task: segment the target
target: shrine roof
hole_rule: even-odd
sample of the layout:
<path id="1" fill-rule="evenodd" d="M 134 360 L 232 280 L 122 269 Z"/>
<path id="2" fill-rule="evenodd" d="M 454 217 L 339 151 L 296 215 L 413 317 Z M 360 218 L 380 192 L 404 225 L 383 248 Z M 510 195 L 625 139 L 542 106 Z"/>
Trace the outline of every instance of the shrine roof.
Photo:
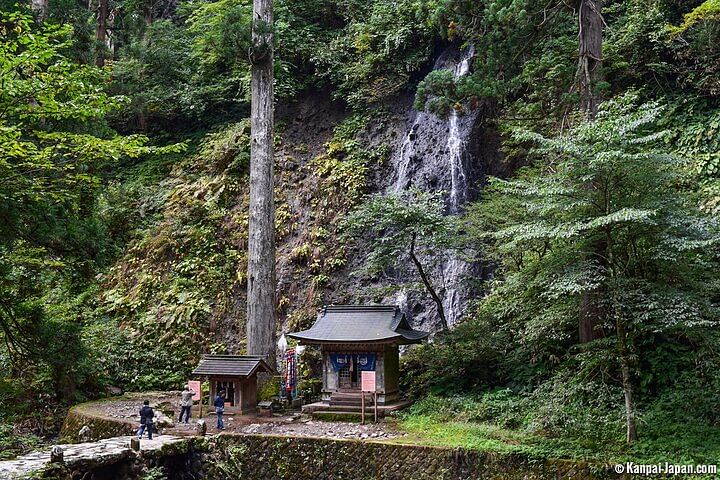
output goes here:
<path id="1" fill-rule="evenodd" d="M 193 375 L 208 376 L 237 377 L 248 377 L 258 372 L 276 373 L 261 356 L 237 355 L 220 355 L 204 354 L 198 365 L 192 373 Z"/>
<path id="2" fill-rule="evenodd" d="M 316 322 L 310 329 L 289 334 L 289 336 L 307 344 L 312 343 L 373 343 L 378 342 L 403 344 L 416 343 L 428 336 L 427 332 L 416 331 L 411 328 L 399 307 L 395 305 L 332 305 L 323 308 L 319 313 Z"/>

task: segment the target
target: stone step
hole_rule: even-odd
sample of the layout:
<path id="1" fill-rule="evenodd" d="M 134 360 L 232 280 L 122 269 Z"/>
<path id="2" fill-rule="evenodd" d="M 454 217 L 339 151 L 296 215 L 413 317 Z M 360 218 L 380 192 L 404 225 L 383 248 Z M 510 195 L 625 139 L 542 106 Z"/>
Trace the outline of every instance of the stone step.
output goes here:
<path id="1" fill-rule="evenodd" d="M 355 405 L 353 404 L 335 404 L 331 402 L 329 405 L 325 406 L 322 410 L 333 411 L 343 411 L 360 412 L 362 408 L 360 404 Z M 374 411 L 374 407 L 371 405 L 365 405 L 365 411 L 370 412 Z"/>
<path id="2" fill-rule="evenodd" d="M 359 408 L 357 411 L 343 410 L 331 410 L 325 409 L 312 412 L 312 418 L 317 420 L 336 421 L 359 421 L 362 417 Z M 374 413 L 366 411 L 365 416 L 366 421 L 372 421 L 374 418 Z M 378 410 L 378 418 L 383 418 L 385 412 Z"/>
<path id="3" fill-rule="evenodd" d="M 344 406 L 361 407 L 362 403 L 360 400 L 338 400 L 332 399 L 329 403 L 331 405 Z M 366 399 L 365 406 L 372 406 L 373 402 Z"/>

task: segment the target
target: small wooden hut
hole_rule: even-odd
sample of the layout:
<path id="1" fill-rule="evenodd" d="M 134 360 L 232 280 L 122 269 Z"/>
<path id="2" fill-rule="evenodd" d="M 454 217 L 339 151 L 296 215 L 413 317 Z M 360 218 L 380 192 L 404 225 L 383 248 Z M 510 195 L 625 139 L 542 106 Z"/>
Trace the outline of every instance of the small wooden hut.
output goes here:
<path id="1" fill-rule="evenodd" d="M 205 354 L 192 374 L 208 380 L 210 387 L 210 394 L 211 404 L 218 391 L 222 391 L 225 402 L 225 411 L 229 413 L 247 414 L 257 412 L 257 373 L 275 374 L 275 372 L 261 356 L 217 355 Z"/>

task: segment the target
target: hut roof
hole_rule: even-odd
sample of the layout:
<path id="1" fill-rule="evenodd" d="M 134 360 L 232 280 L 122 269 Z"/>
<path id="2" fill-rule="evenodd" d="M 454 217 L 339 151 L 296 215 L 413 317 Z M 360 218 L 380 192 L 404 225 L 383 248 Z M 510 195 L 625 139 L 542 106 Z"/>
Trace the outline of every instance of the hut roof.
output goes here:
<path id="1" fill-rule="evenodd" d="M 428 336 L 427 332 L 416 331 L 411 328 L 399 307 L 395 305 L 332 305 L 324 308 L 318 315 L 316 322 L 310 329 L 288 334 L 292 338 L 297 339 L 304 343 L 365 343 L 390 342 L 403 344 L 416 343 Z"/>
<path id="2" fill-rule="evenodd" d="M 198 365 L 192 373 L 194 375 L 232 377 L 248 377 L 259 372 L 275 373 L 274 369 L 268 365 L 262 356 L 217 355 L 205 354 L 201 359 Z"/>

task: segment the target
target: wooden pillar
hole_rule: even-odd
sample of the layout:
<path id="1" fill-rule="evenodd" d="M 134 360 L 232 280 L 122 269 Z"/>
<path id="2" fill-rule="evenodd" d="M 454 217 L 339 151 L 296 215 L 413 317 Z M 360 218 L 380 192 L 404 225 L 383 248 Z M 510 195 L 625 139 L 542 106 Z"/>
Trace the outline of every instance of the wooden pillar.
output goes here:
<path id="1" fill-rule="evenodd" d="M 234 400 L 233 398 L 235 409 L 239 409 L 240 413 L 244 413 L 242 410 L 242 391 L 241 393 L 242 388 L 243 380 L 239 379 L 233 381 L 234 387 Z"/>

